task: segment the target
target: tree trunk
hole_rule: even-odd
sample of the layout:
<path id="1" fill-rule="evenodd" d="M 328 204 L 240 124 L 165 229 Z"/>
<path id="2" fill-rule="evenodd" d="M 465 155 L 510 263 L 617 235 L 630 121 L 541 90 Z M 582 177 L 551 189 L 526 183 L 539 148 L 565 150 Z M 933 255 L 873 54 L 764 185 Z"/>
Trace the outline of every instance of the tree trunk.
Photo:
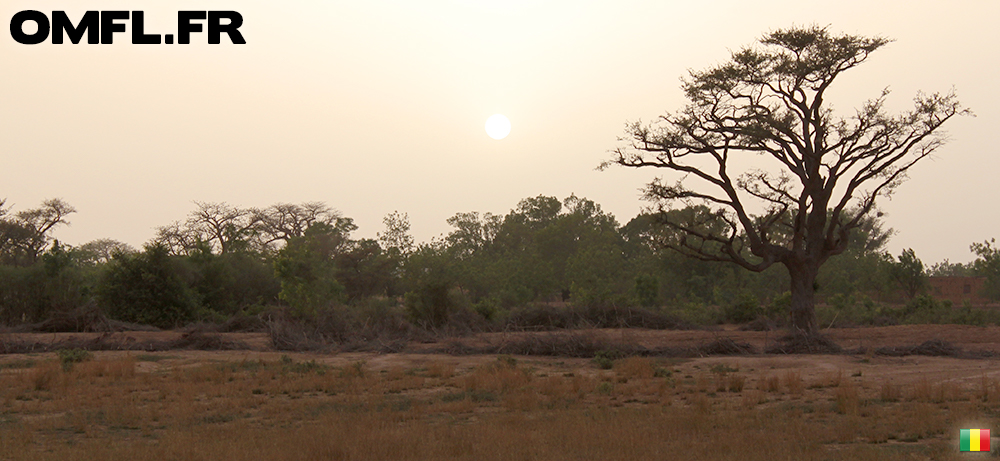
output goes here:
<path id="1" fill-rule="evenodd" d="M 815 282 L 819 267 L 813 267 L 807 264 L 787 264 L 787 268 L 791 279 L 791 296 L 790 313 L 793 333 L 812 336 L 818 333 L 814 308 L 815 304 Z"/>

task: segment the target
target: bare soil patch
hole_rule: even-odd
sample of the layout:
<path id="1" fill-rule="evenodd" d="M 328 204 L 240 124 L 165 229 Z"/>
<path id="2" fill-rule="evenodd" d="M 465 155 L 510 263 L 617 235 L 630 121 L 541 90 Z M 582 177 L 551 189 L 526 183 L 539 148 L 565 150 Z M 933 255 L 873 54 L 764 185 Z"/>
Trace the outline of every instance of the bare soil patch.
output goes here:
<path id="1" fill-rule="evenodd" d="M 397 344 L 390 350 L 409 353 L 440 353 L 460 355 L 495 353 L 590 358 L 600 350 L 613 349 L 625 355 L 675 356 L 694 357 L 713 355 L 756 355 L 766 351 L 779 351 L 783 332 L 767 331 L 740 331 L 737 326 L 728 326 L 707 330 L 589 329 L 546 332 L 494 332 Z M 232 333 L 157 331 L 124 331 L 97 333 L 0 333 L 0 353 L 44 352 L 68 348 L 81 348 L 93 350 L 121 350 L 154 351 L 177 349 L 272 351 L 278 350 L 267 333 Z M 899 356 L 918 355 L 985 356 L 1000 355 L 1000 326 L 936 325 L 904 325 L 880 327 L 827 329 L 822 333 L 847 353 Z M 384 347 L 373 347 L 376 351 L 387 352 Z"/>

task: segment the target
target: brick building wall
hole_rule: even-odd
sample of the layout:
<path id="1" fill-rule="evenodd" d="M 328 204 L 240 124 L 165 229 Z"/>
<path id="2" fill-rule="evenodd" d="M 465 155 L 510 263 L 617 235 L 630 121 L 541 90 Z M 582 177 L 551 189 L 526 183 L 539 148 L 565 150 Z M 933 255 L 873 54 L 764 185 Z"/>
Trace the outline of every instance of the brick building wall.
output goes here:
<path id="1" fill-rule="evenodd" d="M 951 300 L 956 306 L 960 306 L 967 300 L 973 305 L 981 305 L 986 304 L 990 301 L 982 296 L 982 292 L 986 277 L 965 277 L 949 276 L 947 277 L 929 277 L 930 294 L 937 299 L 942 299 Z"/>

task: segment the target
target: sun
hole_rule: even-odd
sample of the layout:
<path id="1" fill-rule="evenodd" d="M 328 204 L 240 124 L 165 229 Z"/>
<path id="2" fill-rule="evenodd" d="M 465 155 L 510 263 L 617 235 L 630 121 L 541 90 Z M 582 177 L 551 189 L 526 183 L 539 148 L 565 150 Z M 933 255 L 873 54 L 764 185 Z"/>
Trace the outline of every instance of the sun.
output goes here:
<path id="1" fill-rule="evenodd" d="M 498 140 L 505 138 L 510 133 L 511 125 L 508 118 L 501 114 L 494 114 L 487 119 L 485 126 L 487 134 L 492 138 Z"/>

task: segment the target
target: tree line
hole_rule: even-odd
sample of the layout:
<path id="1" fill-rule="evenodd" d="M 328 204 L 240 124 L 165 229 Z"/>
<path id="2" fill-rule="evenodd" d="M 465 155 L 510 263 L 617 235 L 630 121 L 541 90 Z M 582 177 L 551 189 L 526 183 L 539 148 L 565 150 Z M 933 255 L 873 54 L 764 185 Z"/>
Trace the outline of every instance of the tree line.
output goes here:
<path id="1" fill-rule="evenodd" d="M 640 213 L 623 225 L 592 200 L 572 195 L 561 200 L 548 196 L 526 197 L 505 215 L 464 211 L 447 219 L 452 231 L 442 237 L 418 244 L 409 233 L 408 215 L 394 212 L 384 218 L 385 229 L 374 239 L 352 237 L 358 226 L 325 203 L 277 204 L 264 208 L 243 208 L 223 203 L 198 202 L 186 218 L 158 228 L 154 237 L 139 250 L 109 238 L 73 246 L 54 240 L 53 234 L 77 210 L 60 199 L 46 200 L 39 207 L 16 212 L 0 204 L 0 321 L 9 326 L 38 322 L 82 308 L 96 309 L 114 320 L 172 328 L 195 322 L 219 322 L 274 310 L 304 321 L 333 315 L 367 325 L 376 320 L 430 330 L 459 325 L 469 328 L 542 328 L 580 326 L 670 326 L 787 318 L 789 300 L 787 272 L 775 270 L 757 272 L 690 258 L 668 249 L 664 242 L 679 238 L 677 229 L 662 224 L 665 212 L 677 219 L 691 219 L 711 212 L 703 206 Z M 892 232 L 877 217 L 862 221 L 843 254 L 824 265 L 817 281 L 817 291 L 828 304 L 887 305 L 919 297 L 926 289 L 925 277 L 932 274 L 986 275 L 988 296 L 1000 300 L 1000 251 L 993 240 L 971 246 L 979 259 L 967 265 L 942 262 L 926 268 L 911 249 L 895 257 L 884 251 Z"/>

